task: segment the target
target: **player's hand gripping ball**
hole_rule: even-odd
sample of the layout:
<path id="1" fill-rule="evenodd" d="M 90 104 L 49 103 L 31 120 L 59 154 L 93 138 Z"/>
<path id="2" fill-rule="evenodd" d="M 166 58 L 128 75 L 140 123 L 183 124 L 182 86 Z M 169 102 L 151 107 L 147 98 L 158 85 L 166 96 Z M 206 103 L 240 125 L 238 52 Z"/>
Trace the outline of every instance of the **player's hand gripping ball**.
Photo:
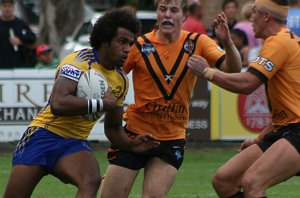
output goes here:
<path id="1" fill-rule="evenodd" d="M 78 82 L 76 95 L 79 97 L 87 99 L 94 99 L 98 100 L 99 99 L 103 99 L 108 88 L 108 84 L 106 78 L 99 72 L 92 69 L 90 69 L 81 76 Z M 91 121 L 95 121 L 102 117 L 104 115 L 104 111 L 93 113 L 83 115 L 84 119 L 87 120 Z"/>

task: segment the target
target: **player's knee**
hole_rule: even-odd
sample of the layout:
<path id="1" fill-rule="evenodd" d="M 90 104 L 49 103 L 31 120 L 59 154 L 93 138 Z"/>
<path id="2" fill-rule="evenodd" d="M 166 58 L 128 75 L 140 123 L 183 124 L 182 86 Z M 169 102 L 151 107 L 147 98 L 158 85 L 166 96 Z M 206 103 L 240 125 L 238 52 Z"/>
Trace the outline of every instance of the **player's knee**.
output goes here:
<path id="1" fill-rule="evenodd" d="M 86 189 L 94 189 L 98 190 L 100 186 L 101 182 L 101 177 L 99 176 L 100 177 L 96 176 L 92 176 L 94 177 L 89 177 L 84 179 L 80 182 L 79 187 Z"/>
<path id="2" fill-rule="evenodd" d="M 222 172 L 217 171 L 212 178 L 212 180 L 211 181 L 214 188 L 223 188 L 221 187 L 227 183 L 226 179 L 226 175 L 222 174 Z"/>
<path id="3" fill-rule="evenodd" d="M 245 177 L 243 177 L 241 184 L 242 188 L 246 191 L 248 192 L 252 191 L 256 191 L 255 187 L 256 185 L 256 183 L 254 177 L 245 175 Z"/>

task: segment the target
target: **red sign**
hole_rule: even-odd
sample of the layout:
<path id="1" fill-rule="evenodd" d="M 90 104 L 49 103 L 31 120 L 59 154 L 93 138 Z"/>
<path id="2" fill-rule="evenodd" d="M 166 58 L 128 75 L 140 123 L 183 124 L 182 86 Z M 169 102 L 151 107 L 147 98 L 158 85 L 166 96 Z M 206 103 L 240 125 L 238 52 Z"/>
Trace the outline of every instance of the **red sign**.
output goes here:
<path id="1" fill-rule="evenodd" d="M 263 129 L 270 124 L 271 120 L 270 111 L 269 112 L 268 101 L 265 92 L 265 87 L 266 86 L 262 85 L 251 94 L 249 95 L 242 95 L 242 94 L 238 96 L 238 105 L 239 117 L 241 122 L 244 127 L 253 132 L 259 132 Z"/>

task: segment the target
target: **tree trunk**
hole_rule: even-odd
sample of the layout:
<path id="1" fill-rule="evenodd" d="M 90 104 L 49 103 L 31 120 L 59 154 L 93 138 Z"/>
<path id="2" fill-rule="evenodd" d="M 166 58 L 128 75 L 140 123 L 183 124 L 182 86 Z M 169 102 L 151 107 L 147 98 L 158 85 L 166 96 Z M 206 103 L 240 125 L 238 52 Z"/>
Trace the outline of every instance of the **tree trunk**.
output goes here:
<path id="1" fill-rule="evenodd" d="M 47 43 L 53 48 L 55 53 L 59 52 L 62 44 L 66 41 L 67 36 L 71 35 L 74 30 L 80 23 L 84 18 L 84 5 L 83 0 L 40 0 L 40 5 L 39 34 L 39 43 Z"/>

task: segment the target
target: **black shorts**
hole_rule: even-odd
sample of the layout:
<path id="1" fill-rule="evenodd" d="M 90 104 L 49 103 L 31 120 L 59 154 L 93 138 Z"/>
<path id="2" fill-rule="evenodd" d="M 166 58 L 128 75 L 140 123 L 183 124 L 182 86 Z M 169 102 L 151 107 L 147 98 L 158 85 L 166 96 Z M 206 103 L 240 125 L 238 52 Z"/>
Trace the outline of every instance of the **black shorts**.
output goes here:
<path id="1" fill-rule="evenodd" d="M 148 151 L 143 153 L 136 153 L 124 151 L 112 145 L 109 147 L 107 157 L 110 164 L 112 164 L 120 166 L 125 167 L 132 170 L 138 170 L 145 167 L 148 160 L 154 157 L 157 157 L 168 163 L 173 166 L 177 169 L 179 169 L 183 161 L 184 154 L 184 150 L 186 141 L 185 139 L 178 139 L 180 140 L 160 141 L 159 147 Z M 138 135 L 129 131 L 125 128 L 129 138 L 137 136 Z"/>
<path id="2" fill-rule="evenodd" d="M 278 140 L 282 138 L 283 138 L 289 141 L 297 150 L 300 155 L 300 123 L 295 123 L 297 124 L 291 124 L 287 126 L 280 128 L 278 131 L 274 132 L 267 133 L 262 140 L 263 141 L 258 142 L 258 146 L 260 147 L 262 151 L 266 151 L 270 146 Z"/>

